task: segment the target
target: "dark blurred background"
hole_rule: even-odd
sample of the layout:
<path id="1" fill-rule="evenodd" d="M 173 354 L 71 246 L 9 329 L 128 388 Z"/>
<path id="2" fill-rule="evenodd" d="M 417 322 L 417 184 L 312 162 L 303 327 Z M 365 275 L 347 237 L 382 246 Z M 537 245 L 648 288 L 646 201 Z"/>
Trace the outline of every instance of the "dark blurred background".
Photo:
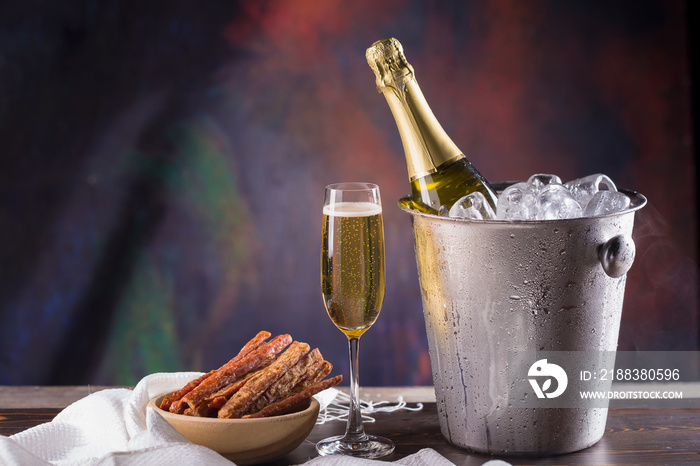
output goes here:
<path id="1" fill-rule="evenodd" d="M 347 342 L 326 316 L 320 295 L 320 219 L 324 185 L 338 181 L 366 181 L 380 184 L 384 201 L 388 268 L 387 295 L 380 320 L 361 340 L 361 384 L 366 385 L 425 385 L 431 378 L 409 218 L 395 204 L 410 189 L 398 131 L 363 54 L 378 38 L 398 37 L 437 118 L 476 167 L 491 181 L 524 179 L 534 173 L 554 173 L 566 180 L 602 171 L 621 187 L 645 193 L 650 203 L 636 216 L 637 259 L 629 275 L 619 346 L 620 350 L 698 350 L 698 297 L 696 163 L 694 148 L 689 6 L 678 0 L 597 1 L 425 1 L 390 0 L 258 1 L 28 0 L 0 3 L 0 384 L 132 384 L 151 371 L 208 370 L 225 362 L 260 329 L 289 334 L 320 349 L 340 373 L 347 374 Z"/>

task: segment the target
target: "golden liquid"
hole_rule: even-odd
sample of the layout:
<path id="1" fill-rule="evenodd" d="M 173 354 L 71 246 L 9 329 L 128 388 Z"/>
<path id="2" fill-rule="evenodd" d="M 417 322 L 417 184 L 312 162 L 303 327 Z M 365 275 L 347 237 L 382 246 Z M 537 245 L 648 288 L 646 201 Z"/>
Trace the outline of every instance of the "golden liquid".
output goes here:
<path id="1" fill-rule="evenodd" d="M 434 214 L 438 213 L 441 206 L 451 207 L 460 198 L 474 191 L 481 191 L 495 210 L 496 206 L 496 196 L 484 179 L 464 156 L 456 161 L 447 163 L 438 168 L 437 172 L 416 179 L 411 182 L 412 196 L 414 208 L 422 212 Z"/>
<path id="2" fill-rule="evenodd" d="M 328 315 L 337 327 L 350 338 L 358 338 L 375 322 L 383 303 L 385 291 L 384 237 L 381 206 L 372 203 L 356 202 L 346 202 L 325 206 L 323 216 L 321 265 L 322 294 Z"/>

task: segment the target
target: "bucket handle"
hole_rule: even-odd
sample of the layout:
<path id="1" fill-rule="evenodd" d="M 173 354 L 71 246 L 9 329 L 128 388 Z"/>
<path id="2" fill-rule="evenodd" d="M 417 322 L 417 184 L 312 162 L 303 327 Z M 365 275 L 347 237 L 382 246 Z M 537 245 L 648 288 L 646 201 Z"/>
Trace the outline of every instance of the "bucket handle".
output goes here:
<path id="1" fill-rule="evenodd" d="M 606 274 L 613 278 L 619 278 L 626 274 L 632 265 L 635 257 L 636 250 L 634 242 L 630 236 L 621 234 L 613 237 L 606 242 L 600 245 L 598 249 L 598 257 Z"/>

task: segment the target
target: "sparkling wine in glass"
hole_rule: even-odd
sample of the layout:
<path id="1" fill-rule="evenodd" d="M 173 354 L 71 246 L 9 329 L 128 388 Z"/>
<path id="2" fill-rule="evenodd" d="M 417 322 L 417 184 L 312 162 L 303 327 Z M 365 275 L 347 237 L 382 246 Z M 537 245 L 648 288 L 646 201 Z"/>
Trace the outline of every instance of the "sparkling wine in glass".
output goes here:
<path id="1" fill-rule="evenodd" d="M 368 435 L 364 432 L 359 401 L 358 361 L 359 339 L 374 323 L 382 307 L 385 291 L 384 238 L 381 200 L 378 186 L 368 183 L 338 183 L 326 187 L 323 214 L 321 266 L 321 284 L 324 303 L 328 314 L 333 322 L 348 338 L 350 358 L 350 386 L 351 398 L 345 435 L 325 439 L 317 443 L 316 448 L 320 455 L 346 455 L 365 458 L 377 458 L 391 454 L 395 448 L 393 442 L 386 438 Z"/>

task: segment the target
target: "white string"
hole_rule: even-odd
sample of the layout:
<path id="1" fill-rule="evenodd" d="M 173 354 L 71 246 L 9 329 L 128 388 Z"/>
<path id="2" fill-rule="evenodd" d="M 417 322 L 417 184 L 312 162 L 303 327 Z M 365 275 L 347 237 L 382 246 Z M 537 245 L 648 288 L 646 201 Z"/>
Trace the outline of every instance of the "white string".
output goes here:
<path id="1" fill-rule="evenodd" d="M 335 393 L 329 391 L 328 395 L 334 396 L 331 400 L 323 400 L 327 402 L 321 402 L 321 409 L 316 424 L 323 424 L 330 421 L 347 421 L 351 396 L 336 389 Z M 373 401 L 360 400 L 361 413 L 363 422 L 370 423 L 376 422 L 370 414 L 386 412 L 390 413 L 401 410 L 416 411 L 420 411 L 423 407 L 423 403 L 416 403 L 416 407 L 409 407 L 403 399 L 403 396 L 399 395 L 395 404 L 385 401 L 371 402 Z"/>

